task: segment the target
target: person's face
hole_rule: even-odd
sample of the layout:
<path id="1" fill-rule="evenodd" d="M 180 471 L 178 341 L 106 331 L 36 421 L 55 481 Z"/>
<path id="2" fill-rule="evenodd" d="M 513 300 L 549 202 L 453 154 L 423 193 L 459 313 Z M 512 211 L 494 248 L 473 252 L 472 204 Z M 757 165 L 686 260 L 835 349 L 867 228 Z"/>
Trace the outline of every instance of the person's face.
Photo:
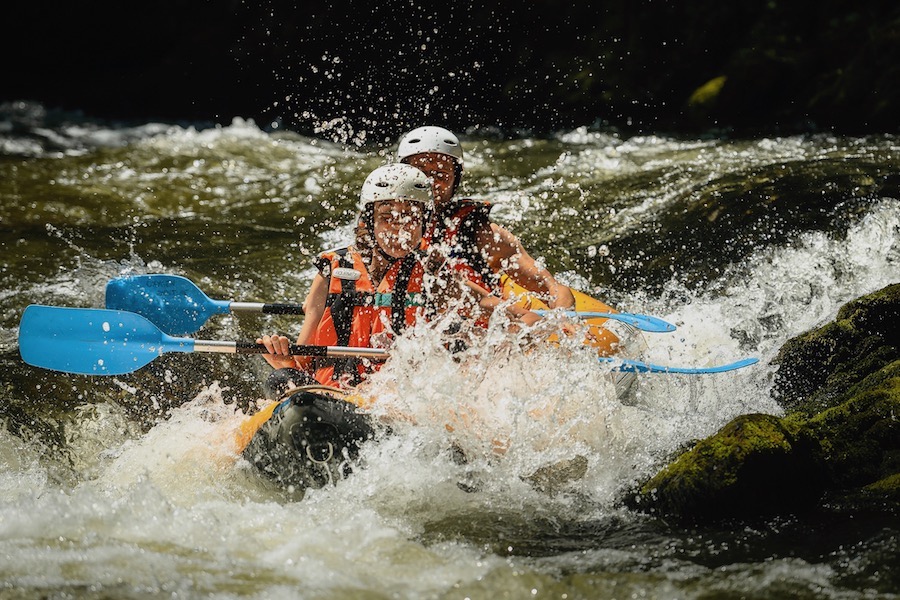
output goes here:
<path id="1" fill-rule="evenodd" d="M 420 203 L 395 200 L 378 201 L 374 207 L 374 235 L 376 242 L 386 254 L 394 258 L 402 258 L 419 246 L 422 238 L 422 225 L 424 217 L 423 208 Z"/>
<path id="2" fill-rule="evenodd" d="M 405 162 L 419 169 L 431 179 L 434 202 L 439 207 L 449 202 L 453 194 L 453 186 L 455 178 L 455 160 L 451 157 L 443 154 L 433 153 L 422 153 L 408 158 Z"/>

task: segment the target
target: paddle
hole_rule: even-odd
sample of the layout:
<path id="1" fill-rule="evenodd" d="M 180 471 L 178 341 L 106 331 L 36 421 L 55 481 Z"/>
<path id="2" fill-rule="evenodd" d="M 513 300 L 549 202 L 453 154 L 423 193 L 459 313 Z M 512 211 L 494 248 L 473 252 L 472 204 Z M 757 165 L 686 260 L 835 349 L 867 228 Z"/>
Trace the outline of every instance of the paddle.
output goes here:
<path id="1" fill-rule="evenodd" d="M 30 305 L 24 312 L 19 329 L 19 346 L 22 359 L 30 365 L 63 372 L 90 375 L 120 375 L 135 371 L 165 353 L 213 352 L 218 353 L 263 354 L 268 352 L 264 345 L 248 342 L 194 340 L 169 336 L 141 315 L 119 310 L 66 308 L 36 305 Z M 293 355 L 337 357 L 361 357 L 373 359 L 386 359 L 389 353 L 383 349 L 324 346 L 291 345 L 289 352 Z"/>
<path id="2" fill-rule="evenodd" d="M 106 309 L 124 310 L 144 316 L 170 335 L 181 335 L 197 332 L 212 315 L 229 313 L 304 314 L 302 306 L 295 304 L 269 304 L 210 299 L 201 289 L 188 279 L 180 276 L 160 274 L 150 274 L 114 279 L 108 282 L 106 288 Z"/>
<path id="3" fill-rule="evenodd" d="M 114 279 L 108 282 L 106 289 L 106 308 L 137 313 L 147 318 L 169 335 L 182 335 L 197 332 L 212 315 L 234 312 L 252 312 L 270 314 L 304 314 L 302 306 L 295 304 L 271 304 L 239 302 L 209 299 L 201 289 L 188 279 L 180 276 L 160 274 L 151 274 Z M 620 313 L 564 311 L 565 316 L 584 319 L 603 318 L 620 321 L 646 332 L 670 332 L 676 330 L 675 326 L 659 318 L 640 314 Z M 550 311 L 537 310 L 533 312 L 543 316 Z"/>
<path id="4" fill-rule="evenodd" d="M 602 318 L 619 321 L 627 324 L 645 332 L 662 333 L 675 331 L 676 326 L 661 319 L 656 317 L 646 315 L 631 313 L 615 313 L 599 312 L 577 311 L 561 311 L 561 314 L 570 317 L 583 319 Z M 554 311 L 542 310 L 533 310 L 533 312 L 541 316 L 546 316 Z"/>
<path id="5" fill-rule="evenodd" d="M 135 371 L 165 353 L 211 352 L 216 353 L 260 354 L 268 353 L 264 345 L 248 342 L 196 340 L 169 336 L 144 317 L 124 311 L 103 309 L 71 308 L 31 305 L 25 310 L 19 326 L 19 348 L 23 360 L 30 365 L 69 373 L 91 375 L 120 375 Z M 693 374 L 723 372 L 756 363 L 757 359 L 747 359 L 724 366 L 693 369 L 661 366 L 637 361 L 613 358 L 599 358 L 601 362 L 613 362 L 615 370 L 654 373 L 684 373 Z M 386 359 L 389 351 L 381 349 L 334 346 L 292 345 L 289 352 L 294 355 L 337 357 L 360 357 L 372 359 Z"/>
<path id="6" fill-rule="evenodd" d="M 710 367 L 690 368 L 664 366 L 627 359 L 611 357 L 598 357 L 598 361 L 602 363 L 612 363 L 617 371 L 644 373 L 690 374 L 711 374 L 727 372 L 755 364 L 759 362 L 757 358 L 747 358 L 728 364 Z"/>
<path id="7" fill-rule="evenodd" d="M 644 315 L 627 313 L 591 312 L 567 310 L 561 312 L 566 316 L 583 319 L 604 318 L 623 322 L 643 331 L 657 333 L 674 331 L 677 327 L 659 318 Z M 463 284 L 478 294 L 485 297 L 492 296 L 488 290 L 469 280 L 464 280 Z M 542 317 L 554 311 L 538 309 L 534 310 L 526 309 Z M 522 311 L 527 310 L 514 305 L 511 309 Z"/>

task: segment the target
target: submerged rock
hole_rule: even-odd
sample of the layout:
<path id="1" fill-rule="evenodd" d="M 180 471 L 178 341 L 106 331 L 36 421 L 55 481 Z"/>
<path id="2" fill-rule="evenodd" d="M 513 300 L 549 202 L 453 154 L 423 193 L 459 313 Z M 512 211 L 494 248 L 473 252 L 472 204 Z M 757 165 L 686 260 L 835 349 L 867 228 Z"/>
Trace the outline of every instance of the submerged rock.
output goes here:
<path id="1" fill-rule="evenodd" d="M 895 284 L 842 306 L 835 321 L 786 342 L 773 362 L 779 366 L 772 395 L 786 411 L 784 418 L 758 414 L 740 416 L 680 456 L 642 486 L 636 498 L 640 506 L 661 514 L 698 520 L 722 517 L 773 514 L 815 507 L 826 492 L 831 503 L 896 509 L 900 498 L 900 284 Z"/>

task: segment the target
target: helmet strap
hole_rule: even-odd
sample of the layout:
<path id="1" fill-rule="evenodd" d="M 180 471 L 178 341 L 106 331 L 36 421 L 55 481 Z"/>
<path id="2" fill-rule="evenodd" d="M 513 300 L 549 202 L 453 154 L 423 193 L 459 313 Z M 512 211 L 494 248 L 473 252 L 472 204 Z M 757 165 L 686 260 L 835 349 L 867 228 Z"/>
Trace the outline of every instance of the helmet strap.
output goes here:
<path id="1" fill-rule="evenodd" d="M 394 264 L 392 263 L 400 259 L 392 256 L 386 252 L 376 240 L 376 248 L 381 257 L 389 264 Z"/>
<path id="2" fill-rule="evenodd" d="M 462 165 L 458 161 L 454 160 L 454 170 L 455 174 L 453 186 L 451 195 L 455 195 L 456 192 L 461 182 L 463 169 Z"/>

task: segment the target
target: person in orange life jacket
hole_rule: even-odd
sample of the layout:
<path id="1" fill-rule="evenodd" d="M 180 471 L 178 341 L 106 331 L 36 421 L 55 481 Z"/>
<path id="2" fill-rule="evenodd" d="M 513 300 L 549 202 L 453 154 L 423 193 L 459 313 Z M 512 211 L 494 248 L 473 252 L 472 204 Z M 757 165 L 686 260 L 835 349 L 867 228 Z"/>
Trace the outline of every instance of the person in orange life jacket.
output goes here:
<path id="1" fill-rule="evenodd" d="M 360 195 L 360 211 L 355 242 L 352 246 L 321 254 L 315 261 L 319 272 L 314 277 L 304 305 L 305 318 L 296 344 L 333 345 L 371 347 L 381 338 L 399 333 L 422 314 L 424 303 L 422 288 L 423 271 L 419 251 L 427 211 L 431 206 L 431 187 L 426 177 L 416 169 L 405 165 L 391 165 L 374 170 L 365 180 Z M 357 384 L 369 370 L 378 367 L 357 359 L 316 359 L 289 356 L 289 338 L 279 335 L 264 335 L 259 340 L 270 352 L 262 356 L 276 370 L 266 382 L 266 395 L 277 396 L 287 388 L 316 383 L 338 386 Z"/>
<path id="2" fill-rule="evenodd" d="M 576 302 L 570 288 L 559 283 L 547 269 L 537 264 L 511 232 L 489 220 L 490 204 L 469 199 L 458 200 L 455 195 L 462 179 L 463 165 L 463 151 L 458 139 L 452 132 L 440 127 L 427 126 L 415 129 L 401 137 L 396 158 L 402 163 L 417 167 L 431 179 L 435 210 L 425 232 L 423 246 L 437 247 L 444 261 L 429 260 L 429 271 L 447 267 L 460 272 L 479 287 L 490 292 L 497 292 L 499 271 L 503 271 L 514 281 L 526 289 L 544 295 L 551 307 L 573 308 Z"/>
<path id="3" fill-rule="evenodd" d="M 365 179 L 360 196 L 360 211 L 355 244 L 349 248 L 323 253 L 317 260 L 318 273 L 314 278 L 304 306 L 306 316 L 296 344 L 334 345 L 368 347 L 384 342 L 423 316 L 425 301 L 434 299 L 423 288 L 424 271 L 419 250 L 426 222 L 426 213 L 431 207 L 431 183 L 420 170 L 406 164 L 393 164 L 375 170 Z M 258 339 L 270 352 L 262 357 L 276 370 L 268 379 L 265 386 L 267 397 L 279 397 L 288 389 L 317 382 L 326 385 L 354 385 L 377 366 L 357 359 L 312 359 L 289 356 L 289 338 L 278 335 L 267 335 Z M 536 314 L 516 309 L 526 324 L 539 319 Z M 500 301 L 493 297 L 480 301 L 484 308 L 490 309 Z"/>

